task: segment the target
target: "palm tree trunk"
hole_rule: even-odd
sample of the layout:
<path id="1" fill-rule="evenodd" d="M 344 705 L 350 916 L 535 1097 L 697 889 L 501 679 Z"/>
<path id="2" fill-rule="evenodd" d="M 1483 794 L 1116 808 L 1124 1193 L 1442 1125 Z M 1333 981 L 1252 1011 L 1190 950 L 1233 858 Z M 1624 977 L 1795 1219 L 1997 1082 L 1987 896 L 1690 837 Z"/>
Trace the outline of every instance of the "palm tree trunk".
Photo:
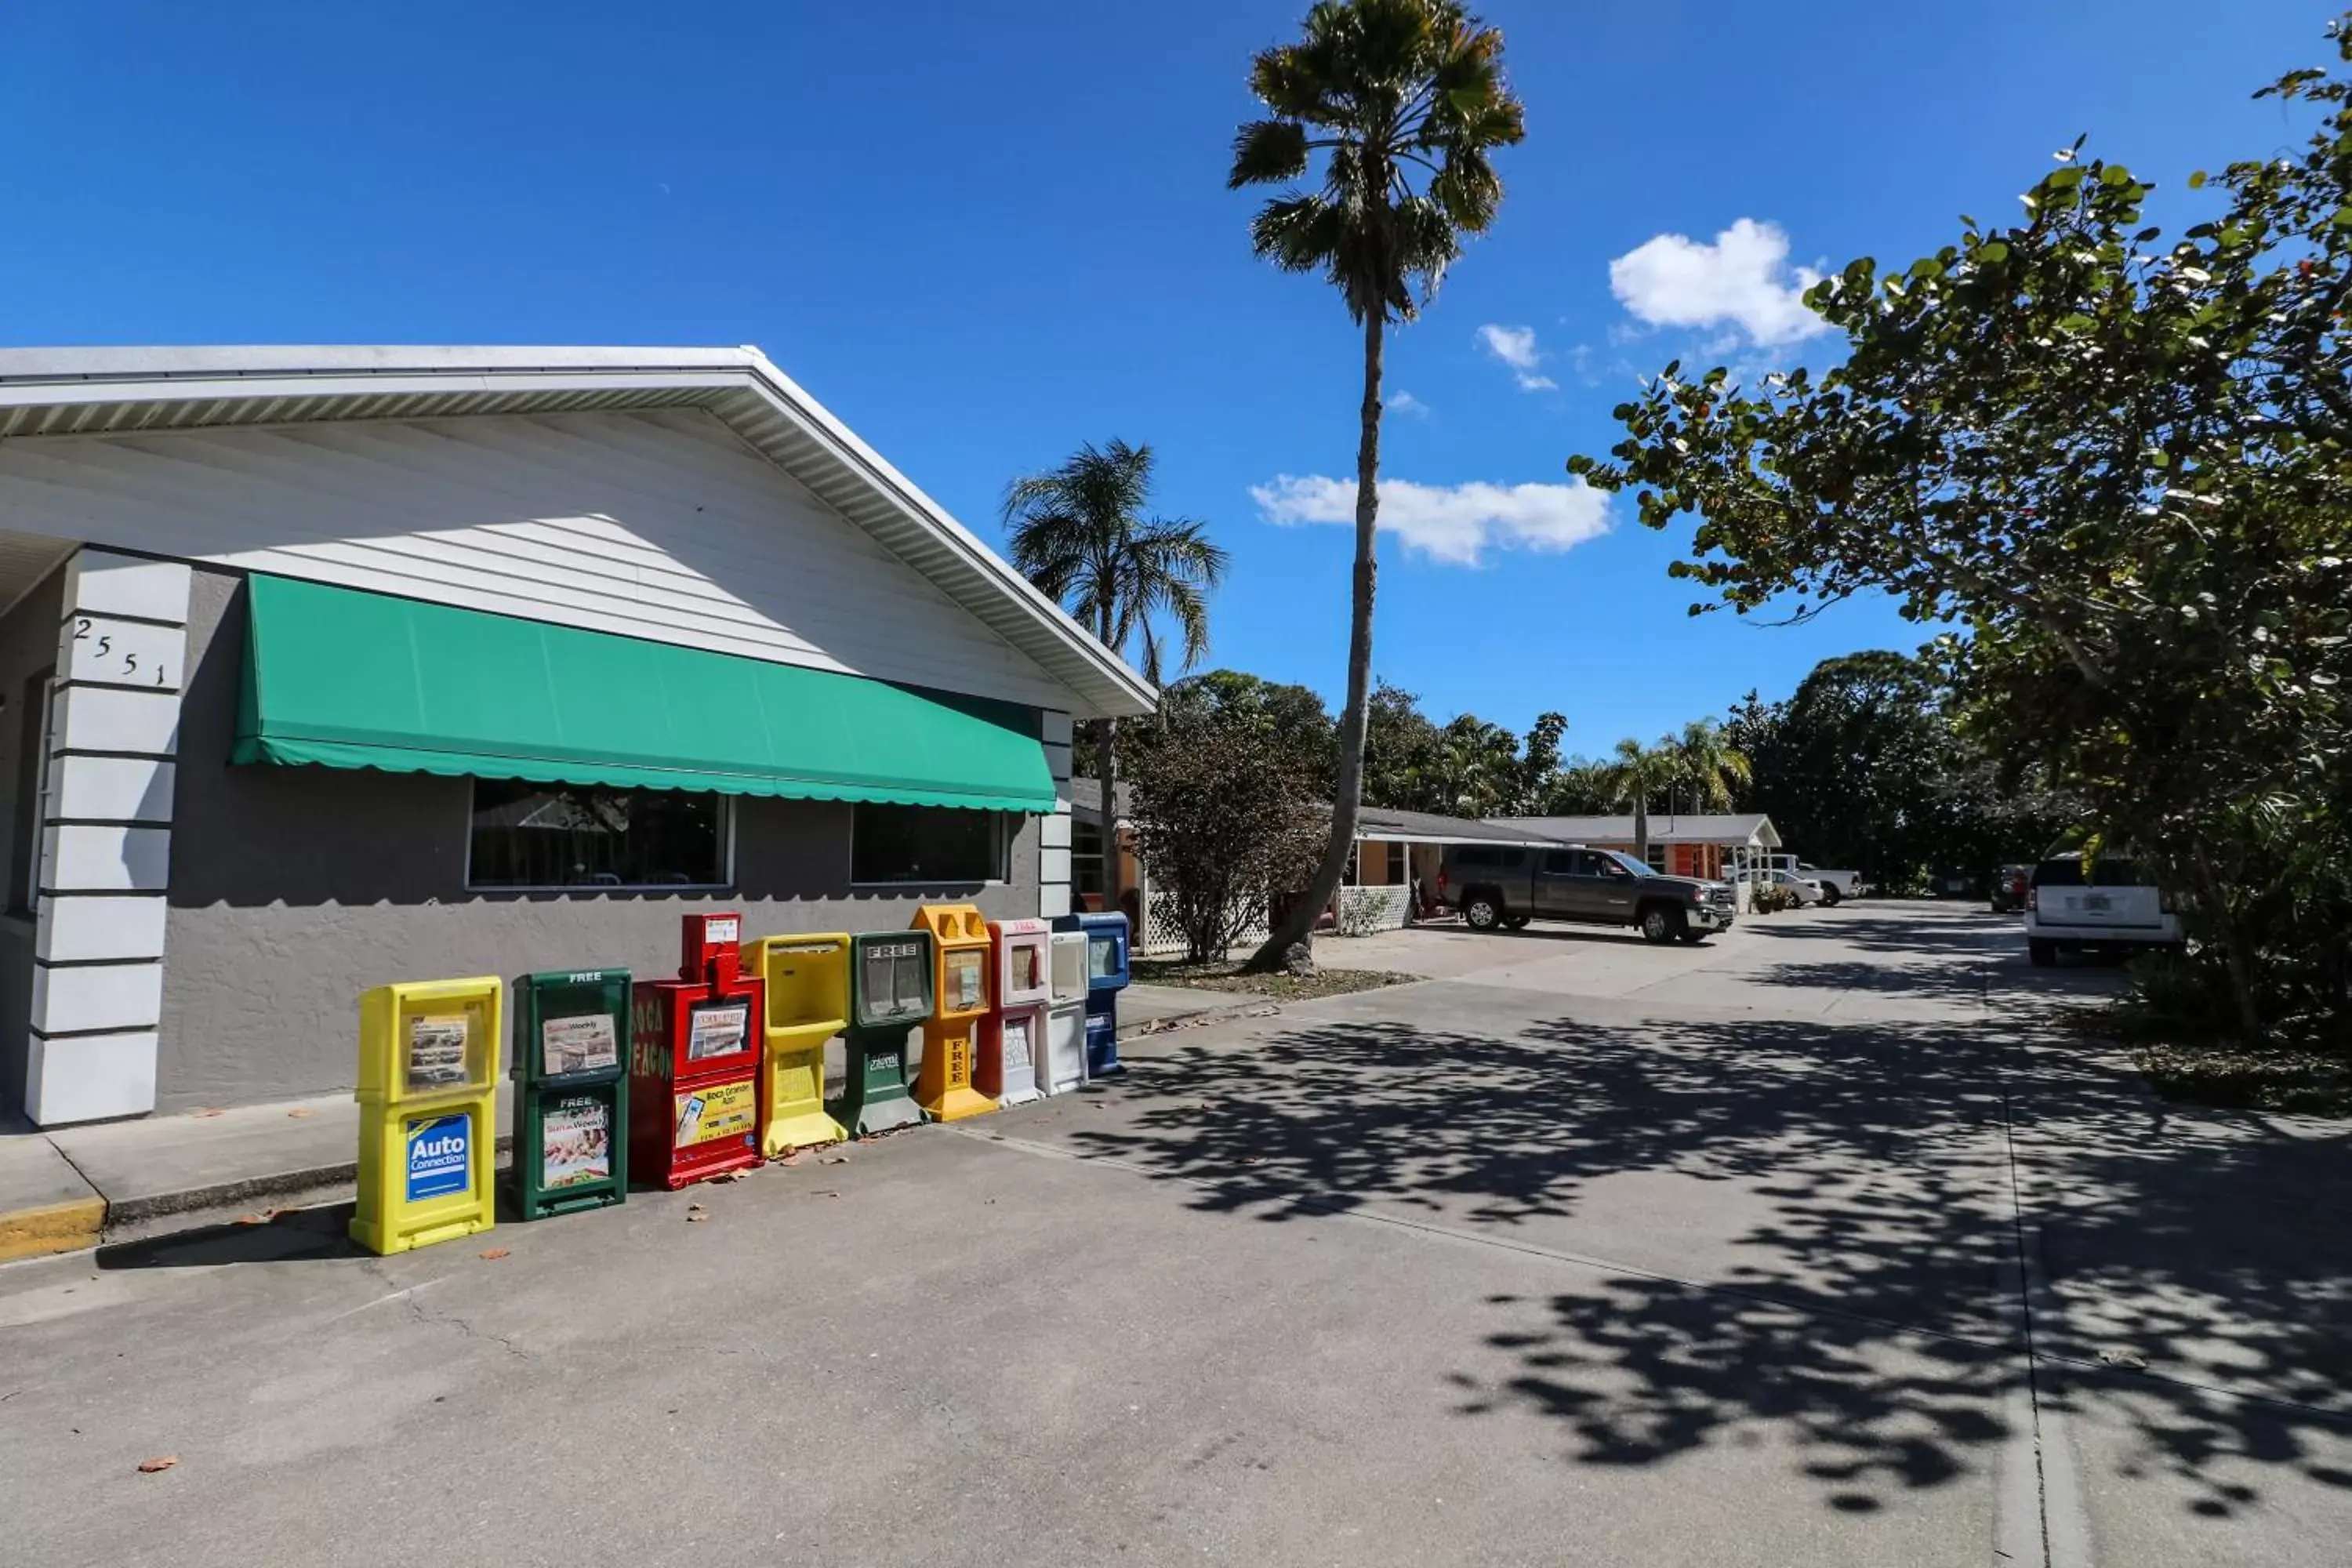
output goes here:
<path id="1" fill-rule="evenodd" d="M 1255 972 L 1279 969 L 1291 947 L 1310 939 L 1315 921 L 1339 888 L 1353 845 L 1359 818 L 1368 721 L 1368 704 L 1376 579 L 1376 532 L 1384 324 L 1378 309 L 1365 312 L 1363 391 L 1360 412 L 1355 551 L 1346 702 L 1339 725 L 1338 766 L 1328 843 L 1306 895 L 1293 907 L 1246 965 Z"/>
<path id="2" fill-rule="evenodd" d="M 1649 822 L 1645 794 L 1636 794 L 1634 805 L 1634 817 L 1635 858 L 1646 864 L 1649 841 Z"/>
<path id="3" fill-rule="evenodd" d="M 1123 862 L 1119 841 L 1117 797 L 1118 770 L 1118 721 L 1108 716 L 1099 721 L 1098 777 L 1101 792 L 1100 823 L 1104 861 L 1104 912 L 1121 911 Z M 1097 605 L 1097 638 L 1109 647 L 1112 626 L 1111 604 L 1106 599 Z M 1139 945 L 1143 933 L 1139 930 L 1130 932 L 1130 942 Z"/>

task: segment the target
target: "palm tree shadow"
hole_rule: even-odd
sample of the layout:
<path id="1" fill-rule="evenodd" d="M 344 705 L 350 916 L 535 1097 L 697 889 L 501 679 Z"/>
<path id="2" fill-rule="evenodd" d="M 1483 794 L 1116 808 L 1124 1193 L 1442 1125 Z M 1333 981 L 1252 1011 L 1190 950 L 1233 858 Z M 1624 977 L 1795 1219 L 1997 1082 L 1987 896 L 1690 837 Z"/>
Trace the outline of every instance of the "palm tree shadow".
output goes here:
<path id="1" fill-rule="evenodd" d="M 2025 1367 L 2020 1322 L 2025 1260 L 2048 1285 L 2035 1346 L 2107 1411 L 2128 1410 L 2134 1442 L 2184 1488 L 2192 1512 L 2230 1517 L 2261 1500 L 2260 1474 L 2284 1470 L 2331 1489 L 2352 1486 L 2352 1246 L 2330 1219 L 2352 1195 L 2344 1140 L 2276 1141 L 2187 1125 L 2139 1094 L 2103 1059 L 2062 1039 L 1978 1026 L 1857 1026 L 1771 1019 L 1600 1024 L 1559 1016 L 1499 1037 L 1384 1022 L 1276 1026 L 1235 1047 L 1198 1043 L 1134 1064 L 1117 1121 L 1075 1134 L 1080 1147 L 1188 1185 L 1196 1209 L 1276 1223 L 1351 1212 L 1399 1217 L 1576 1256 L 1585 1237 L 1635 1270 L 1542 1299 L 1493 1298 L 1496 1322 L 1454 1379 L 1458 1413 L 1533 1412 L 1570 1433 L 1569 1462 L 1599 1468 L 1661 1464 L 1772 1425 L 1795 1436 L 1801 1475 L 1831 1510 L 1869 1511 L 1895 1491 L 1943 1488 L 1993 1465 Z M 2135 1351 L 2121 1371 L 2101 1363 L 2120 1321 Z M 2040 1245 L 2030 1261 L 2018 1254 L 2020 1194 Z"/>

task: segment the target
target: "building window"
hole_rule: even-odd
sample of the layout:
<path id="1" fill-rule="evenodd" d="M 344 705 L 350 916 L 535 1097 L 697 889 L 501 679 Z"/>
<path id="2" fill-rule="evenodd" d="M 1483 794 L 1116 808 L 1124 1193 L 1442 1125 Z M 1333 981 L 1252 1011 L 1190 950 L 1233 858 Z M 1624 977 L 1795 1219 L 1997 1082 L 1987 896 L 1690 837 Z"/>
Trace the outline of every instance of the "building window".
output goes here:
<path id="1" fill-rule="evenodd" d="M 19 752 L 11 847 L 9 912 L 30 916 L 37 907 L 48 781 L 47 764 L 55 691 L 54 668 L 46 668 L 26 680 L 21 696 Z"/>
<path id="2" fill-rule="evenodd" d="M 853 883 L 938 886 L 971 885 L 1006 879 L 1005 859 L 1010 838 L 1004 814 L 982 810 L 866 803 L 856 806 L 852 847 Z"/>
<path id="3" fill-rule="evenodd" d="M 1663 872 L 1667 867 L 1668 847 L 1663 843 L 1653 841 L 1646 846 L 1645 859 L 1652 870 Z"/>
<path id="4" fill-rule="evenodd" d="M 1106 893 L 1106 871 L 1102 828 L 1098 824 L 1074 817 L 1072 821 L 1071 876 L 1073 896 L 1081 907 L 1098 908 Z"/>
<path id="5" fill-rule="evenodd" d="M 716 887 L 728 883 L 728 811 L 725 798 L 715 794 L 554 785 L 516 781 L 478 779 L 474 782 L 467 886 L 480 889 L 556 888 L 601 889 Z"/>

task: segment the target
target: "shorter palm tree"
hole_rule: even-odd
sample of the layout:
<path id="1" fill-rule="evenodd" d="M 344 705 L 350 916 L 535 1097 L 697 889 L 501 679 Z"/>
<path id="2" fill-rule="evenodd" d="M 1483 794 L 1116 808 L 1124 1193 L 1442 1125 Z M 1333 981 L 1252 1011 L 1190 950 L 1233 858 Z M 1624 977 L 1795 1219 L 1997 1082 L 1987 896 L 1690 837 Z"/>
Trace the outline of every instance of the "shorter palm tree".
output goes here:
<path id="1" fill-rule="evenodd" d="M 1002 507 L 1014 566 L 1123 658 L 1130 643 L 1139 644 L 1143 675 L 1156 687 L 1163 680 L 1163 618 L 1172 622 L 1181 641 L 1181 670 L 1192 668 L 1209 650 L 1207 596 L 1223 580 L 1230 558 L 1196 520 L 1147 517 L 1155 458 L 1151 447 L 1114 439 L 1099 447 L 1090 444 L 1047 473 L 1014 480 Z M 1119 907 L 1121 867 L 1117 842 L 1118 728 L 1116 720 L 1102 720 L 1098 728 L 1106 901 L 1110 909 Z"/>
<path id="2" fill-rule="evenodd" d="M 1631 810 L 1633 816 L 1634 857 L 1646 862 L 1649 841 L 1649 804 L 1654 797 L 1671 788 L 1678 774 L 1677 758 L 1665 743 L 1651 749 L 1630 737 L 1620 740 L 1602 776 L 1612 804 Z"/>
<path id="3" fill-rule="evenodd" d="M 1669 752 L 1675 766 L 1675 793 L 1689 790 L 1694 812 L 1731 810 L 1736 801 L 1736 789 L 1749 784 L 1753 774 L 1746 754 L 1729 742 L 1721 728 L 1710 719 L 1687 723 L 1678 736 L 1661 741 L 1661 748 Z"/>

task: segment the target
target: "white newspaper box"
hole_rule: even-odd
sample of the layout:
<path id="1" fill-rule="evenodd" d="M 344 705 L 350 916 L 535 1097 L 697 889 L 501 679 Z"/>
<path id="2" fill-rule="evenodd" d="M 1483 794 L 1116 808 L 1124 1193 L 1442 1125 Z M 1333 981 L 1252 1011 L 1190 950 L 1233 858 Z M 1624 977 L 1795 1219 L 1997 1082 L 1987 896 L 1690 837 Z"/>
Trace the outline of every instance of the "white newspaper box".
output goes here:
<path id="1" fill-rule="evenodd" d="M 994 1009 L 980 1023 L 973 1081 L 980 1091 L 1007 1108 L 1041 1098 L 1039 1066 L 1050 1003 L 1050 924 L 1044 920 L 991 921 L 988 927 L 995 969 Z"/>
<path id="2" fill-rule="evenodd" d="M 1087 1080 L 1086 1045 L 1086 1008 L 1089 984 L 1087 970 L 1087 937 L 1084 931 L 1055 931 L 1051 937 L 1049 964 L 1050 997 L 1045 1017 L 1044 1049 L 1038 1066 L 1039 1088 L 1046 1094 L 1067 1093 L 1083 1086 Z"/>

